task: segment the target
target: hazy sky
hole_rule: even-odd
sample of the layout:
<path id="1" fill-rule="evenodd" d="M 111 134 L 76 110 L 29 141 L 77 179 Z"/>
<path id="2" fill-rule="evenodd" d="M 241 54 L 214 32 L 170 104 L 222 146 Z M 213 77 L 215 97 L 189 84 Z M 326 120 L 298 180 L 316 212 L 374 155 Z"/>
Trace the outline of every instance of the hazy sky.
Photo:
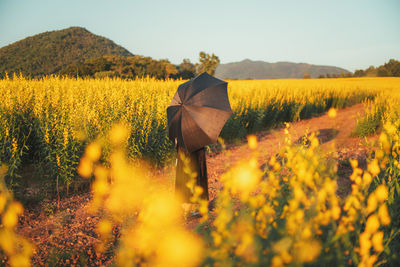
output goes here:
<path id="1" fill-rule="evenodd" d="M 197 63 L 199 51 L 217 54 L 223 63 L 240 61 L 246 58 L 271 62 L 286 61 L 339 66 L 352 71 L 372 65 L 378 66 L 392 58 L 400 60 L 400 0 L 377 0 L 293 1 L 284 0 L 262 1 L 249 0 L 237 1 L 210 0 L 186 1 L 166 0 L 162 1 L 148 0 L 113 1 L 91 0 L 0 0 L 0 47 L 41 32 L 61 29 L 73 26 L 82 26 L 95 34 L 107 37 L 135 54 L 150 56 L 157 59 L 166 58 L 177 65 L 185 58 Z"/>

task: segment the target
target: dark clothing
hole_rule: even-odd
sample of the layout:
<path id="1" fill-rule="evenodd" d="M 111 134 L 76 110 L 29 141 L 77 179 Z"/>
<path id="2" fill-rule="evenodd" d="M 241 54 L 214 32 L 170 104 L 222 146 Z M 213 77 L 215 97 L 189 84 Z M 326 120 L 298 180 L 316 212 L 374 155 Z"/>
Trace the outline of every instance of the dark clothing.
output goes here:
<path id="1" fill-rule="evenodd" d="M 208 190 L 208 179 L 207 174 L 206 161 L 205 148 L 202 148 L 191 153 L 182 148 L 178 146 L 177 149 L 177 162 L 176 171 L 175 192 L 181 195 L 183 202 L 189 203 L 193 192 L 189 189 L 186 185 L 190 178 L 189 174 L 184 172 L 185 165 L 183 160 L 181 159 L 180 154 L 183 153 L 189 160 L 189 166 L 192 172 L 196 172 L 196 184 L 203 188 L 202 198 L 207 200 L 209 199 Z"/>

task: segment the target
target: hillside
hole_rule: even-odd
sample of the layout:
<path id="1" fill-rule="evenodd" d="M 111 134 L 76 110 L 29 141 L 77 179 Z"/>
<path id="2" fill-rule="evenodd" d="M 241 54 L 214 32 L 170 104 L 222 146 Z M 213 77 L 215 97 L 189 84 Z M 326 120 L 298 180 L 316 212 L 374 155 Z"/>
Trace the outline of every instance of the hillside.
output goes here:
<path id="1" fill-rule="evenodd" d="M 0 76 L 6 72 L 10 73 L 19 72 L 27 76 L 38 77 L 48 74 L 56 73 L 67 66 L 73 64 L 81 63 L 90 58 L 96 58 L 107 55 L 128 56 L 133 56 L 129 51 L 110 40 L 104 37 L 96 35 L 81 27 L 72 27 L 62 30 L 46 32 L 29 37 L 4 47 L 0 49 Z"/>
<path id="2" fill-rule="evenodd" d="M 254 61 L 247 59 L 242 61 L 224 64 L 220 64 L 216 70 L 216 77 L 223 79 L 258 79 L 281 78 L 303 78 L 306 72 L 313 78 L 317 78 L 321 75 L 332 74 L 340 74 L 341 72 L 348 73 L 349 71 L 338 67 L 330 66 L 322 66 L 303 63 L 280 62 L 274 63 L 270 63 L 262 61 Z"/>

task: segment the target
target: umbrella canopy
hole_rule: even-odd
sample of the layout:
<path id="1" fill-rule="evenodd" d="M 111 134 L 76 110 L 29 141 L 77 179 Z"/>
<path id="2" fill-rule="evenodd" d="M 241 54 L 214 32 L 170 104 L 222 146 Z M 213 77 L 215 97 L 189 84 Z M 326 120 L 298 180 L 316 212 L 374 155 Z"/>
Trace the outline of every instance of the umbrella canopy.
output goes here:
<path id="1" fill-rule="evenodd" d="M 172 140 L 177 140 L 178 145 L 191 152 L 201 148 L 209 144 L 216 143 L 221 130 L 225 123 L 232 113 L 227 93 L 227 83 L 212 76 L 205 72 L 198 76 L 180 85 L 167 110 L 167 114 L 169 131 L 169 138 Z"/>

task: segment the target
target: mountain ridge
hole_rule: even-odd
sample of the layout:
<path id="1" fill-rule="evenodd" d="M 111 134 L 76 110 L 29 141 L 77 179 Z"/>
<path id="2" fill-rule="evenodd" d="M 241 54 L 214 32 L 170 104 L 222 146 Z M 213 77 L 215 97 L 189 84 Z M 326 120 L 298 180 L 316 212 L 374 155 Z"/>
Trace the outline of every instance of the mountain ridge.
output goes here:
<path id="1" fill-rule="evenodd" d="M 281 61 L 272 63 L 259 60 L 245 59 L 241 61 L 221 64 L 217 67 L 215 77 L 222 79 L 257 79 L 290 78 L 303 78 L 307 72 L 311 78 L 317 78 L 321 75 L 347 73 L 351 73 L 347 70 L 336 66 L 320 65 L 315 65 L 307 63 L 297 63 L 285 61 Z"/>

